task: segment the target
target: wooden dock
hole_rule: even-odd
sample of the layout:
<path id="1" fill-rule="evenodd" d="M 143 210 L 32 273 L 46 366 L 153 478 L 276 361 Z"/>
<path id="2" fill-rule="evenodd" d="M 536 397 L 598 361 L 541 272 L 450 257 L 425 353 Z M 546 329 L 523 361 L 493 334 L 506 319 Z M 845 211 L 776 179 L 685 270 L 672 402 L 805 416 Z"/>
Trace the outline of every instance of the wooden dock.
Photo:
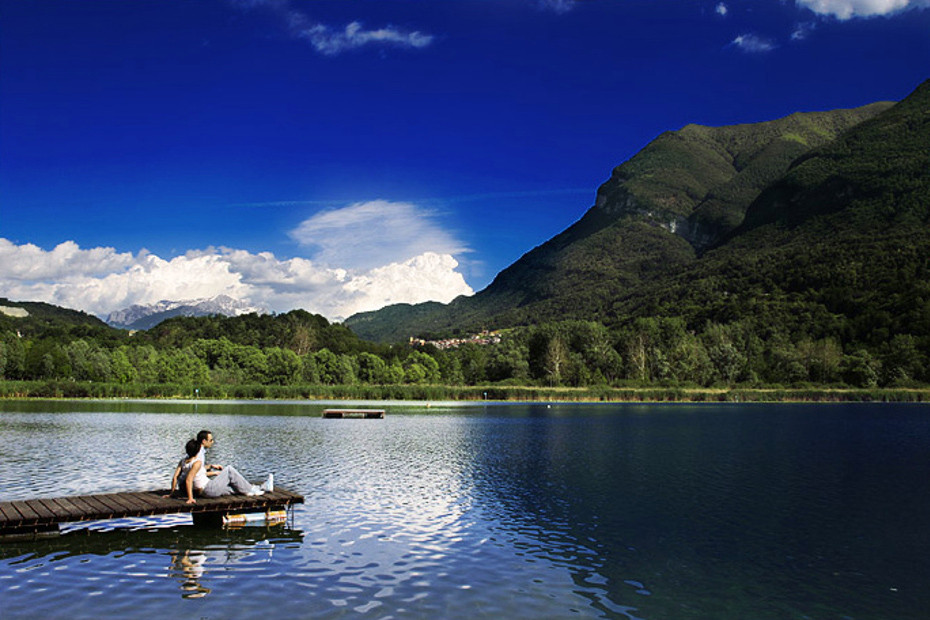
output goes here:
<path id="1" fill-rule="evenodd" d="M 197 498 L 196 504 L 187 504 L 184 498 L 164 498 L 168 490 L 115 493 L 0 502 L 0 539 L 11 536 L 19 537 L 57 532 L 60 524 L 84 521 L 188 513 L 192 515 L 195 524 L 212 525 L 222 525 L 224 516 L 236 513 L 269 512 L 305 502 L 303 496 L 280 488 L 259 496 L 231 495 L 218 498 Z"/>
<path id="2" fill-rule="evenodd" d="M 385 410 L 377 409 L 325 409 L 321 416 L 325 418 L 354 418 L 377 419 L 383 419 L 385 416 Z"/>

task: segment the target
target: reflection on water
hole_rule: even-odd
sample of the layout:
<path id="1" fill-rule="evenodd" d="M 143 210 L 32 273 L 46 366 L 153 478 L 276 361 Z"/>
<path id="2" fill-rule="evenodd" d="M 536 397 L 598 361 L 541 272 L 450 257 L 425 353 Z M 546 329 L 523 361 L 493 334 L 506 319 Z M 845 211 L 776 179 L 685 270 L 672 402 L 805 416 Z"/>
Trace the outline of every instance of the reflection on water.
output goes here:
<path id="1" fill-rule="evenodd" d="M 417 408 L 388 404 L 386 420 L 322 420 L 320 403 L 0 403 L 0 500 L 161 487 L 167 484 L 184 441 L 205 426 L 218 438 L 210 460 L 230 464 L 257 481 L 273 471 L 277 484 L 306 496 L 287 527 L 205 530 L 191 527 L 187 516 L 72 527 L 61 539 L 0 545 L 0 603 L 5 618 L 34 617 L 150 617 L 152 613 L 251 618 L 274 612 L 284 617 L 503 618 L 603 617 L 608 618 L 920 618 L 930 606 L 930 541 L 924 524 L 930 511 L 930 418 L 920 406 L 708 406 L 525 405 Z"/>
<path id="2" fill-rule="evenodd" d="M 168 576 L 177 577 L 182 583 L 182 598 L 199 598 L 208 595 L 211 590 L 201 584 L 200 580 L 204 572 L 204 567 L 207 557 L 207 551 L 185 549 L 181 551 L 171 553 L 172 563 L 172 569 Z"/>

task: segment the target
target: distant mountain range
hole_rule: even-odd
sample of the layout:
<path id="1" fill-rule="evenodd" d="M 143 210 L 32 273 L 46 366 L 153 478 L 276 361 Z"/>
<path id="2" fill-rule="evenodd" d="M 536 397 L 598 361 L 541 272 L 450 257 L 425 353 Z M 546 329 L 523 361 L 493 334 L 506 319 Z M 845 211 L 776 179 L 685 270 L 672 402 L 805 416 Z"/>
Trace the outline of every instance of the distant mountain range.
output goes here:
<path id="1" fill-rule="evenodd" d="M 723 127 L 689 126 L 660 136 L 616 169 L 598 191 L 596 202 L 579 221 L 502 271 L 486 289 L 448 304 L 398 305 L 349 317 L 344 323 L 367 340 L 393 341 L 567 319 L 589 319 L 616 326 L 643 317 L 682 317 L 692 329 L 709 322 L 747 321 L 796 334 L 865 342 L 903 332 L 930 335 L 930 264 L 930 80 L 900 103 L 876 103 L 858 109 L 796 114 L 771 122 Z"/>
<path id="2" fill-rule="evenodd" d="M 173 301 L 165 300 L 149 305 L 133 305 L 127 308 L 113 312 L 106 318 L 106 323 L 113 327 L 132 330 L 147 330 L 167 319 L 178 316 L 209 316 L 213 315 L 232 316 L 238 316 L 251 313 L 266 314 L 267 310 L 235 299 L 225 295 L 210 298 L 181 301 Z"/>

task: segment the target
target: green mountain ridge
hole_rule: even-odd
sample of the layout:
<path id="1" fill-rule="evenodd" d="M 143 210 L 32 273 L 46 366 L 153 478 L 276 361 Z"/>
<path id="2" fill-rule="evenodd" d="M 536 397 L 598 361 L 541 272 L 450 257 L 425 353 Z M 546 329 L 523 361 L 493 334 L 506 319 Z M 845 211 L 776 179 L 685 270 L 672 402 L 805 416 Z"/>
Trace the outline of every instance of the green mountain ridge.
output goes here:
<path id="1" fill-rule="evenodd" d="M 833 284 L 849 280 L 846 260 L 857 261 L 859 282 L 874 281 L 871 290 L 892 294 L 897 283 L 915 283 L 915 276 L 896 275 L 886 256 L 874 257 L 869 252 L 888 252 L 889 245 L 899 243 L 898 253 L 924 247 L 927 204 L 927 115 L 930 108 L 930 81 L 899 104 L 878 103 L 851 110 L 797 114 L 764 123 L 718 127 L 689 126 L 660 136 L 615 170 L 598 190 L 596 203 L 578 222 L 503 270 L 485 290 L 447 305 L 413 306 L 401 314 L 389 308 L 348 318 L 346 324 L 364 338 L 383 341 L 568 319 L 587 319 L 618 326 L 640 317 L 679 316 L 696 328 L 706 321 L 729 322 L 753 319 L 760 305 L 772 310 L 785 325 L 803 326 L 805 332 L 861 339 L 863 330 L 849 326 L 880 301 L 856 283 L 846 290 Z M 895 305 L 881 312 L 905 312 Z"/>
<path id="2" fill-rule="evenodd" d="M 768 187 L 747 209 L 745 221 L 699 261 L 671 277 L 639 288 L 636 294 L 614 300 L 613 317 L 679 316 L 695 327 L 706 321 L 750 321 L 759 326 L 778 326 L 797 337 L 825 338 L 877 347 L 898 337 L 913 336 L 923 348 L 930 343 L 930 80 L 902 102 L 833 141 L 800 157 L 780 180 Z"/>
<path id="3" fill-rule="evenodd" d="M 811 149 L 826 144 L 848 129 L 891 107 L 891 102 L 881 102 L 850 110 L 793 114 L 774 121 L 721 127 L 687 126 L 678 131 L 662 134 L 630 160 L 615 169 L 610 180 L 599 189 L 597 207 L 604 210 L 646 215 L 687 239 L 699 252 L 708 248 L 724 234 L 741 223 L 746 207 L 764 188 L 787 170 L 791 163 Z"/>
<path id="4" fill-rule="evenodd" d="M 84 312 L 65 308 L 42 302 L 19 302 L 0 297 L 0 331 L 18 332 L 24 335 L 32 335 L 47 331 L 64 331 L 74 329 L 85 331 L 98 331 L 105 332 L 111 329 L 98 318 Z"/>

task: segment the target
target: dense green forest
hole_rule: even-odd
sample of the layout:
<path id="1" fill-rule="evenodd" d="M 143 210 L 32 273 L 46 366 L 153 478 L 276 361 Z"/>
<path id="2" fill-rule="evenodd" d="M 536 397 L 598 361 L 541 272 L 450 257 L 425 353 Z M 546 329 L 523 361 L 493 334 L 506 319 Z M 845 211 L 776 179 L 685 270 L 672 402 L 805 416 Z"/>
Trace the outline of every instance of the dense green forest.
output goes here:
<path id="1" fill-rule="evenodd" d="M 930 381 L 928 361 L 919 342 L 911 335 L 896 335 L 872 347 L 845 349 L 837 339 L 812 335 L 796 340 L 774 330 L 761 338 L 758 327 L 746 322 L 723 324 L 708 322 L 695 332 L 681 318 L 639 319 L 613 329 L 592 321 L 562 321 L 501 331 L 498 341 L 486 344 L 466 343 L 442 350 L 433 343 L 384 345 L 363 341 L 343 326 L 331 324 L 322 317 L 299 310 L 279 315 L 222 316 L 169 319 L 151 330 L 132 334 L 102 325 L 89 325 L 58 319 L 35 321 L 10 329 L 20 319 L 4 317 L 0 356 L 0 376 L 7 380 L 100 382 L 122 384 L 166 384 L 196 386 L 206 394 L 209 386 L 252 385 L 402 385 L 586 387 L 675 386 L 757 386 L 914 387 Z"/>

